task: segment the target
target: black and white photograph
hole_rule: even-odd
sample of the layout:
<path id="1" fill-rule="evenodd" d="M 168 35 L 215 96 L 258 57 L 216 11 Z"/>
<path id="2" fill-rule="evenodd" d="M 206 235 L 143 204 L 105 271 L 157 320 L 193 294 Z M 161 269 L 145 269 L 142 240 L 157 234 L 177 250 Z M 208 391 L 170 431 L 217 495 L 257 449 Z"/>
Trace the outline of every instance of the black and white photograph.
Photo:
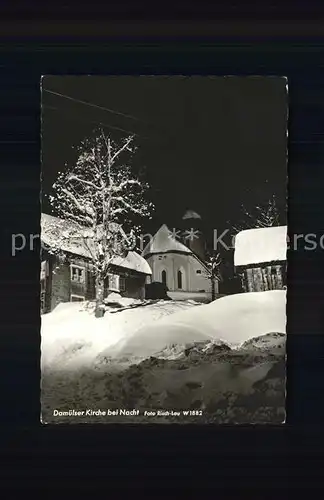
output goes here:
<path id="1" fill-rule="evenodd" d="M 285 420 L 286 368 L 287 219 L 287 178 L 288 82 L 286 76 L 72 76 L 44 75 L 41 81 L 41 229 L 40 298 L 41 334 L 41 423 L 50 424 L 283 424 Z"/>

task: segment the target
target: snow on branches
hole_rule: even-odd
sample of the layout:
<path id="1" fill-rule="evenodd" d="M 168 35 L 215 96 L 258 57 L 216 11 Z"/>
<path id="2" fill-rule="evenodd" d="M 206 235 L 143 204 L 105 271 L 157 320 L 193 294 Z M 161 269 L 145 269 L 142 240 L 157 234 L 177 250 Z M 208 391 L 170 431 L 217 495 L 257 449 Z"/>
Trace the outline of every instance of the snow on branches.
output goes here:
<path id="1" fill-rule="evenodd" d="M 79 237 L 91 258 L 92 264 L 97 275 L 104 279 L 114 255 L 123 256 L 134 244 L 135 226 L 128 236 L 121 227 L 122 223 L 133 215 L 137 217 L 149 217 L 153 208 L 153 204 L 146 201 L 144 196 L 149 185 L 132 175 L 131 162 L 136 149 L 133 142 L 134 137 L 130 136 L 118 143 L 113 140 L 101 130 L 92 137 L 85 139 L 78 148 L 78 157 L 76 163 L 64 172 L 60 172 L 53 186 L 54 194 L 49 199 L 54 212 L 62 219 L 70 224 L 75 237 Z M 56 246 L 61 246 L 62 241 L 58 241 Z M 59 240 L 65 237 L 61 232 Z M 70 231 L 69 238 L 74 236 Z"/>
<path id="2" fill-rule="evenodd" d="M 244 229 L 261 228 L 280 226 L 280 213 L 278 208 L 276 198 L 274 194 L 265 205 L 257 205 L 253 211 L 247 210 L 244 205 L 242 205 L 243 215 L 243 220 L 240 224 L 232 226 L 236 233 Z"/>
<path id="3" fill-rule="evenodd" d="M 209 280 L 211 284 L 212 302 L 216 297 L 216 282 L 220 282 L 222 278 L 220 271 L 220 267 L 222 262 L 221 257 L 219 252 L 214 252 L 208 256 L 205 262 L 206 268 L 206 276 Z"/>
<path id="4" fill-rule="evenodd" d="M 215 279 L 218 281 L 222 280 L 221 279 L 220 270 L 221 261 L 222 263 L 221 258 L 219 253 L 214 253 L 208 257 L 205 263 L 207 268 L 208 269 L 206 273 L 208 278 L 211 279 Z"/>

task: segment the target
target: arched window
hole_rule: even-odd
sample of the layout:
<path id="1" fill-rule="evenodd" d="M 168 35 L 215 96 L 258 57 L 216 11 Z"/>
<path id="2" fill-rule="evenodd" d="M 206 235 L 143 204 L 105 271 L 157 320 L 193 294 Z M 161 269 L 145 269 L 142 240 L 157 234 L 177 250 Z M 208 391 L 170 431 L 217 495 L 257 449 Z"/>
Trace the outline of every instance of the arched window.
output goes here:
<path id="1" fill-rule="evenodd" d="M 182 289 L 183 285 L 182 280 L 182 272 L 180 269 L 177 274 L 178 289 Z"/>
<path id="2" fill-rule="evenodd" d="M 161 274 L 162 278 L 162 283 L 166 285 L 167 281 L 167 275 L 165 270 L 163 270 Z"/>

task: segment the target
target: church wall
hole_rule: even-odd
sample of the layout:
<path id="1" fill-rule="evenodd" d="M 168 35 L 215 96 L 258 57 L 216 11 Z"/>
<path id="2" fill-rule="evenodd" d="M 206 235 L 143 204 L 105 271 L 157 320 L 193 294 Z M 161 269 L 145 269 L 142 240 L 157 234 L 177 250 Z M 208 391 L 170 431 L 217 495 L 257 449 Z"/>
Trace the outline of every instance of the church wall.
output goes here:
<path id="1" fill-rule="evenodd" d="M 206 272 L 204 266 L 193 256 L 189 254 L 179 254 L 170 252 L 165 254 L 155 254 L 147 258 L 147 260 L 152 270 L 152 281 L 157 281 L 162 282 L 162 271 L 166 271 L 166 285 L 170 291 L 175 291 L 179 290 L 178 283 L 178 271 L 182 271 L 182 286 L 181 290 L 185 291 L 196 292 L 202 291 L 209 292 L 211 288 L 210 282 L 206 276 Z M 218 291 L 216 283 L 216 294 Z"/>
<path id="2" fill-rule="evenodd" d="M 191 291 L 200 291 L 204 290 L 206 292 L 211 292 L 211 283 L 206 274 L 206 269 L 194 256 L 190 255 L 189 258 L 189 264 L 190 262 L 189 268 L 191 288 Z M 216 293 L 218 293 L 218 286 L 216 282 Z"/>

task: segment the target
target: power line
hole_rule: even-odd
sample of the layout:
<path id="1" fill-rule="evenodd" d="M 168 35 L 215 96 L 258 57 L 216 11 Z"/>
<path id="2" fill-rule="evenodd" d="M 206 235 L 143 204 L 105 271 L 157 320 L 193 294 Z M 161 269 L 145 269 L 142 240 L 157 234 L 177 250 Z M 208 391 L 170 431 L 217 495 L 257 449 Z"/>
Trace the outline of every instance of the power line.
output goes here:
<path id="1" fill-rule="evenodd" d="M 128 118 L 138 121 L 142 122 L 143 121 L 136 117 L 113 110 L 112 109 L 100 106 L 86 101 L 80 100 L 64 94 L 48 90 L 49 89 L 43 89 L 43 91 L 51 94 L 56 95 L 75 102 L 82 104 L 87 105 L 91 107 L 105 111 Z"/>
<path id="2" fill-rule="evenodd" d="M 133 116 L 112 110 L 108 108 L 102 107 L 98 105 L 67 96 L 67 95 L 45 89 L 42 91 L 55 95 L 60 96 L 69 100 L 86 105 L 109 112 L 113 114 L 119 115 L 124 117 L 129 118 L 150 126 L 152 130 L 156 127 L 151 123 Z M 102 122 L 86 120 L 90 123 L 96 123 L 107 127 L 113 129 L 121 131 L 137 136 L 141 137 L 145 139 L 149 138 L 148 136 L 144 136 L 128 130 L 118 127 L 109 125 Z M 170 137 L 170 131 L 167 132 L 159 130 L 159 135 L 163 134 L 162 135 L 166 137 Z M 43 107 L 47 107 L 50 109 L 59 109 L 47 105 L 43 105 Z"/>
<path id="3" fill-rule="evenodd" d="M 139 134 L 132 131 L 127 130 L 120 127 L 115 126 L 99 121 L 84 119 L 69 117 L 70 120 L 75 121 L 82 121 L 99 125 L 112 129 L 120 131 L 139 137 L 144 138 L 148 138 L 145 136 L 143 136 Z M 47 105 L 43 105 L 42 108 L 54 110 L 62 113 L 63 111 L 56 107 Z"/>

